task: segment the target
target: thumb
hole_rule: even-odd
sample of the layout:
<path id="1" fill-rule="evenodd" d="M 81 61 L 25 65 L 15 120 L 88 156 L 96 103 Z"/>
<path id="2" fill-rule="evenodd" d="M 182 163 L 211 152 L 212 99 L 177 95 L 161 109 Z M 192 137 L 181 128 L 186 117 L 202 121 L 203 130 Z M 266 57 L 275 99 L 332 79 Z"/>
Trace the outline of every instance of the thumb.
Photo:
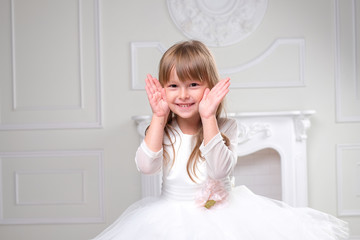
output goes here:
<path id="1" fill-rule="evenodd" d="M 162 87 L 161 92 L 162 99 L 166 100 L 166 95 L 164 87 L 163 89 Z"/>
<path id="2" fill-rule="evenodd" d="M 206 88 L 203 94 L 202 100 L 205 100 L 207 97 L 210 91 L 210 89 L 208 88 Z"/>

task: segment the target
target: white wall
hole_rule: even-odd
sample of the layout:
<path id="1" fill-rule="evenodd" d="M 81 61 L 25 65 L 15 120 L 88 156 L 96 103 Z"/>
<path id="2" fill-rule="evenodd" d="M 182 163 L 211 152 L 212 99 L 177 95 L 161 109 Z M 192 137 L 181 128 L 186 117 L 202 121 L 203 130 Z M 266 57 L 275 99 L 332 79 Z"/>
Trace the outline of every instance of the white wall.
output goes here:
<path id="1" fill-rule="evenodd" d="M 133 159 L 139 142 L 132 116 L 150 114 L 145 91 L 133 89 L 133 85 L 141 87 L 146 71 L 156 75 L 157 63 L 161 53 L 157 48 L 136 48 L 136 52 L 131 52 L 131 42 L 160 43 L 165 49 L 180 40 L 187 39 L 171 20 L 165 0 L 134 1 L 103 0 L 95 1 L 53 1 L 37 0 L 29 1 L 9 0 L 0 2 L 0 175 L 0 212 L 0 239 L 90 239 L 116 219 L 130 204 L 140 198 L 140 177 L 136 170 Z M 254 67 L 231 75 L 233 86 L 227 101 L 228 112 L 259 111 L 316 110 L 308 136 L 309 206 L 337 216 L 349 221 L 354 238 L 360 238 L 360 109 L 360 81 L 354 69 L 360 70 L 353 57 L 359 55 L 359 33 L 351 28 L 353 19 L 359 25 L 359 18 L 351 18 L 352 13 L 359 17 L 360 8 L 358 1 L 298 0 L 287 1 L 269 0 L 266 14 L 260 26 L 248 37 L 236 44 L 224 47 L 211 47 L 220 69 L 224 69 L 248 63 L 260 56 L 279 39 L 281 44 L 268 58 L 259 60 Z M 134 70 L 138 77 L 133 78 L 131 60 L 135 53 L 138 58 Z"/>

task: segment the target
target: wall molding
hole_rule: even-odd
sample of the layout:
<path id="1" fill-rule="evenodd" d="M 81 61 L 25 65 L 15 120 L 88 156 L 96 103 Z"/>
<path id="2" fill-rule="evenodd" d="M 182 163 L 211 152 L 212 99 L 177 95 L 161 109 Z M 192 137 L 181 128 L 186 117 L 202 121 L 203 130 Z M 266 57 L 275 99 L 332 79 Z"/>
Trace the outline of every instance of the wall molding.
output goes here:
<path id="1" fill-rule="evenodd" d="M 258 56 L 251 60 L 243 64 L 234 67 L 228 68 L 223 68 L 218 71 L 222 75 L 229 75 L 239 73 L 245 70 L 249 69 L 258 65 L 265 60 L 270 56 L 276 52 L 276 50 L 282 46 L 294 46 L 298 48 L 299 54 L 299 66 L 298 66 L 300 74 L 299 81 L 295 82 L 290 81 L 280 82 L 268 81 L 270 82 L 243 82 L 245 83 L 232 82 L 231 88 L 266 88 L 289 87 L 304 87 L 305 85 L 304 75 L 305 55 L 305 40 L 301 38 L 278 38 L 262 53 Z"/>
<path id="2" fill-rule="evenodd" d="M 137 90 L 143 90 L 144 88 L 144 84 L 139 82 L 138 70 L 139 66 L 138 59 L 138 50 L 142 48 L 152 48 L 158 50 L 162 55 L 166 50 L 166 49 L 162 43 L 158 42 L 131 42 L 131 71 L 132 77 L 131 75 L 132 83 L 132 89 Z"/>
<path id="3" fill-rule="evenodd" d="M 93 0 L 94 8 L 93 13 L 94 19 L 93 26 L 94 32 L 95 72 L 94 80 L 95 78 L 95 101 L 94 105 L 95 121 L 81 121 L 58 122 L 54 123 L 48 122 L 40 122 L 37 120 L 33 122 L 15 123 L 0 123 L 0 130 L 49 129 L 57 129 L 64 128 L 68 129 L 77 128 L 102 128 L 102 93 L 100 47 L 100 19 L 99 0 Z M 32 106 L 34 107 L 19 106 L 17 99 L 18 94 L 17 91 L 16 73 L 15 38 L 14 0 L 10 1 L 11 47 L 11 58 L 12 106 L 13 112 L 42 112 L 59 111 L 67 110 L 72 111 L 76 110 L 83 111 L 86 105 L 84 90 L 84 85 L 83 52 L 84 52 L 82 43 L 83 37 L 82 5 L 82 0 L 77 0 L 78 10 L 78 35 L 79 40 L 78 44 L 79 48 L 79 87 L 79 105 L 69 106 Z"/>
<path id="4" fill-rule="evenodd" d="M 335 36 L 336 42 L 335 53 L 335 77 L 336 99 L 336 118 L 337 122 L 360 122 L 360 112 L 355 112 L 358 108 L 358 104 L 360 104 L 360 79 L 357 67 L 359 64 L 359 60 L 360 56 L 358 55 L 359 49 L 360 39 L 358 39 L 358 29 L 357 20 L 359 17 L 356 10 L 357 8 L 357 0 L 345 1 L 334 0 L 335 18 Z M 351 4 L 351 12 L 346 13 L 350 16 L 351 22 L 351 33 L 345 36 L 341 31 L 342 29 L 341 24 L 344 20 L 340 14 L 340 4 Z M 341 38 L 349 39 L 352 43 L 347 45 L 351 46 L 352 50 L 351 55 L 345 62 L 342 58 L 342 53 L 347 51 L 341 47 Z M 342 93 L 343 87 L 349 85 L 353 86 L 350 91 L 345 94 Z M 345 105 L 348 109 L 349 105 L 354 109 L 354 112 L 345 114 L 344 112 Z M 345 77 L 343 73 L 343 66 L 347 65 L 351 69 Z M 350 101 L 350 104 L 346 102 L 346 100 Z"/>
<path id="5" fill-rule="evenodd" d="M 298 67 L 299 71 L 299 81 L 267 81 L 263 82 L 259 81 L 255 82 L 251 81 L 247 82 L 239 82 L 233 81 L 230 88 L 234 89 L 239 88 L 268 88 L 291 87 L 304 87 L 305 85 L 304 75 L 305 57 L 305 40 L 301 38 L 278 38 L 263 52 L 258 56 L 251 60 L 243 64 L 238 65 L 234 67 L 223 68 L 219 69 L 219 74 L 228 76 L 233 74 L 237 74 L 254 67 L 260 64 L 274 53 L 283 46 L 291 46 L 297 48 L 299 55 L 298 59 L 299 65 Z M 138 74 L 139 70 L 138 53 L 138 49 L 145 48 L 151 48 L 155 49 L 162 54 L 167 50 L 161 42 L 131 42 L 131 56 L 132 90 L 144 90 L 144 83 L 140 81 Z"/>
<path id="6" fill-rule="evenodd" d="M 84 92 L 83 88 L 84 84 L 83 75 L 83 58 L 82 54 L 83 50 L 82 41 L 82 17 L 81 4 L 81 0 L 77 0 L 78 10 L 78 19 L 77 17 L 78 25 L 78 40 L 79 56 L 78 54 L 79 74 L 78 79 L 80 88 L 79 95 L 79 105 L 67 106 L 31 106 L 33 107 L 25 106 L 18 106 L 17 96 L 18 96 L 17 92 L 16 69 L 16 63 L 15 24 L 15 17 L 14 0 L 11 0 L 11 43 L 12 65 L 12 93 L 13 111 L 35 111 L 58 110 L 67 110 L 80 109 L 84 108 L 84 96 L 83 92 Z"/>
<path id="7" fill-rule="evenodd" d="M 346 150 L 359 150 L 360 152 L 360 144 L 337 144 L 336 146 L 337 178 L 337 196 L 338 204 L 337 202 L 338 214 L 340 216 L 360 216 L 360 207 L 358 208 L 347 207 L 344 202 L 344 185 L 348 185 L 350 183 L 345 183 L 344 180 L 343 167 L 346 160 L 343 156 L 343 151 Z M 360 161 L 358 161 L 354 167 L 357 168 L 357 175 L 359 175 L 354 177 L 358 179 L 354 182 L 355 186 L 357 183 L 356 189 L 352 189 L 357 192 L 353 193 L 360 201 Z"/>
<path id="8" fill-rule="evenodd" d="M 0 152 L 0 225 L 5 224 L 49 224 L 72 223 L 95 223 L 104 222 L 105 217 L 103 196 L 104 194 L 104 175 L 103 150 L 92 149 L 90 150 L 70 150 L 48 151 L 7 152 Z M 21 209 L 29 207 L 32 208 L 39 208 L 50 207 L 61 209 L 68 207 L 72 207 L 74 210 L 86 207 L 89 202 L 93 200 L 97 203 L 98 212 L 92 216 L 82 216 L 80 215 L 64 217 L 54 216 L 43 217 L 39 216 L 25 217 L 14 217 L 4 216 L 4 195 L 3 158 L 32 158 L 37 157 L 41 158 L 48 157 L 78 157 L 90 156 L 96 158 L 96 166 L 94 166 L 98 179 L 98 186 L 96 199 L 92 199 L 87 196 L 85 190 L 86 183 L 85 172 L 89 170 L 76 168 L 38 170 L 27 170 L 19 169 L 14 172 L 14 188 L 13 190 L 15 198 L 14 205 L 13 207 Z M 22 202 L 19 198 L 19 187 L 17 177 L 22 174 L 70 174 L 72 173 L 81 174 L 83 183 L 81 193 L 80 193 L 84 198 L 79 202 L 66 202 L 62 201 L 54 202 Z"/>
<path id="9" fill-rule="evenodd" d="M 82 205 L 86 204 L 85 177 L 85 169 L 67 169 L 65 170 L 57 170 L 35 171 L 15 171 L 15 195 L 16 205 L 21 206 L 25 206 L 48 205 Z M 36 176 L 37 174 L 38 176 L 45 175 L 51 175 L 70 175 L 77 174 L 81 176 L 81 187 L 82 185 L 81 194 L 81 200 L 79 201 L 35 201 L 25 202 L 21 200 L 20 193 L 20 184 L 21 186 L 20 180 L 21 176 L 30 175 Z"/>
<path id="10" fill-rule="evenodd" d="M 48 129 L 68 129 L 95 128 L 103 128 L 102 123 L 101 117 L 99 114 L 97 121 L 93 122 L 80 122 L 60 123 L 35 123 L 15 124 L 0 124 L 0 130 L 27 130 Z"/>

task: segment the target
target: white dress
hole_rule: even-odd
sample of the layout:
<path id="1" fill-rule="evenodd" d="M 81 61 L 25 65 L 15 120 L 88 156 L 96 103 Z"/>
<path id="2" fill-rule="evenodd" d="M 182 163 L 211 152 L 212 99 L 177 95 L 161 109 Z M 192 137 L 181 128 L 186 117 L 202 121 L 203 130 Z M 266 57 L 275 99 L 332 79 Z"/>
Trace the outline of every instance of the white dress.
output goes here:
<path id="1" fill-rule="evenodd" d="M 151 152 L 143 141 L 136 154 L 136 163 L 139 170 L 145 173 L 153 174 L 161 171 L 163 175 L 162 193 L 160 197 L 146 198 L 133 204 L 109 227 L 94 239 L 101 240 L 230 240 L 336 240 L 348 239 L 348 230 L 347 223 L 328 214 L 309 208 L 294 208 L 282 202 L 254 194 L 244 186 L 232 187 L 229 176 L 237 160 L 236 154 L 237 136 L 236 121 L 229 119 L 220 119 L 219 124 L 220 131 L 228 137 L 231 143 L 229 147 L 225 145 L 222 136 L 218 133 L 206 146 L 201 145 L 200 150 L 205 160 L 198 165 L 196 184 L 189 178 L 186 168 L 187 161 L 195 143 L 192 135 L 183 134 L 175 121 L 172 125 L 176 131 L 170 139 L 175 140 L 175 162 L 163 163 L 163 151 Z M 215 205 L 209 208 L 204 207 L 204 202 L 215 199 Z M 165 146 L 166 151 L 173 160 L 173 151 L 171 146 Z M 169 139 L 165 139 L 165 143 L 169 144 Z"/>

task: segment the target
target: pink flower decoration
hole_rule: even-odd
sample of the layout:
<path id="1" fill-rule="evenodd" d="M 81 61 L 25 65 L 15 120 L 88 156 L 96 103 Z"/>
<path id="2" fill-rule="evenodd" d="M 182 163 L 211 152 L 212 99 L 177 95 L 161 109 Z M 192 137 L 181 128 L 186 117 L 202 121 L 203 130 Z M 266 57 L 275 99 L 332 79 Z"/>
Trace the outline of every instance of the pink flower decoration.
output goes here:
<path id="1" fill-rule="evenodd" d="M 199 193 L 196 198 L 196 202 L 198 206 L 204 207 L 208 209 L 212 207 L 216 204 L 217 205 L 224 202 L 227 198 L 229 194 L 224 185 L 223 182 L 222 182 L 218 180 L 208 179 Z"/>

